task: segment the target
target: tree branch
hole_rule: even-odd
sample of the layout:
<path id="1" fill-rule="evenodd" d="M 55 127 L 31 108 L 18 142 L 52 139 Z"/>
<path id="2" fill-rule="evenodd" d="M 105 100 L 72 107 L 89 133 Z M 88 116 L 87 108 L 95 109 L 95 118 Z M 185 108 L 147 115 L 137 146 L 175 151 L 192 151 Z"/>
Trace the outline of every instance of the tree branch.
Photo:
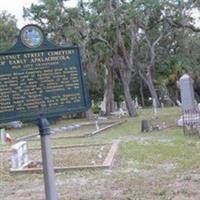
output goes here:
<path id="1" fill-rule="evenodd" d="M 104 43 L 107 47 L 113 51 L 114 51 L 113 47 L 111 46 L 107 40 L 99 36 L 100 37 L 96 37 L 93 39 Z"/>

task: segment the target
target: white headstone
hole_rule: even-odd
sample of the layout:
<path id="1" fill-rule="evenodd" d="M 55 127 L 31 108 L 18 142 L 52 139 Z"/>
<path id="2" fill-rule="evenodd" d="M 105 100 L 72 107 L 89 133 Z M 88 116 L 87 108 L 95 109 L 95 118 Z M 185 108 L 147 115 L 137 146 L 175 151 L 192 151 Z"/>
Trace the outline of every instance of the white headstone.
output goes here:
<path id="1" fill-rule="evenodd" d="M 6 132 L 4 128 L 3 127 L 0 131 L 1 135 L 1 142 L 2 144 L 6 144 Z"/>
<path id="2" fill-rule="evenodd" d="M 101 129 L 99 127 L 98 121 L 97 119 L 95 123 L 96 127 L 96 131 L 97 130 Z"/>
<path id="3" fill-rule="evenodd" d="M 135 108 L 138 109 L 139 107 L 138 98 L 136 96 L 135 101 Z"/>
<path id="4" fill-rule="evenodd" d="M 11 167 L 14 169 L 19 169 L 24 167 L 28 162 L 28 152 L 27 143 L 24 141 L 22 141 L 12 146 L 12 152 L 11 163 Z"/>
<path id="5" fill-rule="evenodd" d="M 181 108 L 182 108 L 182 103 L 178 100 L 176 100 L 177 105 Z"/>
<path id="6" fill-rule="evenodd" d="M 199 102 L 197 106 L 199 111 L 200 111 L 200 104 Z"/>
<path id="7" fill-rule="evenodd" d="M 156 101 L 153 97 L 153 103 L 154 115 L 157 115 L 157 106 Z"/>
<path id="8" fill-rule="evenodd" d="M 125 101 L 124 101 L 120 104 L 120 108 L 125 111 L 127 111 L 127 109 Z"/>
<path id="9" fill-rule="evenodd" d="M 126 111 L 124 111 L 121 107 L 119 110 L 119 115 L 121 116 L 125 116 L 127 114 Z"/>
<path id="10" fill-rule="evenodd" d="M 192 80 L 189 76 L 190 75 L 184 74 L 180 79 L 179 83 L 180 83 L 181 100 L 182 106 L 184 110 L 193 110 L 195 107 L 195 101 L 193 85 Z"/>

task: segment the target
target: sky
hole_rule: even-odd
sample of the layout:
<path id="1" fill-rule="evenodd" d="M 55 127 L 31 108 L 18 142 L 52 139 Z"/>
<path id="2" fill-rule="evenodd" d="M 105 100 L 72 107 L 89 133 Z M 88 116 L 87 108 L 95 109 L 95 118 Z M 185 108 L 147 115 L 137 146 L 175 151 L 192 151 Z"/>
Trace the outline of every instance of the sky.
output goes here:
<path id="1" fill-rule="evenodd" d="M 195 26 L 199 28 L 200 28 L 200 12 L 196 9 L 195 9 L 192 14 L 191 14 L 194 19 L 195 17 Z"/>
<path id="2" fill-rule="evenodd" d="M 31 23 L 23 18 L 23 7 L 31 7 L 29 6 L 33 3 L 37 3 L 41 0 L 0 0 L 0 12 L 4 10 L 7 10 L 10 14 L 15 15 L 15 16 L 18 21 L 17 25 L 20 30 L 25 24 Z M 195 25 L 199 27 L 200 27 L 200 12 L 196 10 L 192 14 L 196 21 Z M 77 5 L 77 0 L 68 0 L 67 3 L 67 5 L 72 7 Z"/>
<path id="3" fill-rule="evenodd" d="M 9 11 L 7 12 L 15 16 L 18 21 L 17 25 L 19 29 L 20 28 L 21 28 L 25 25 L 29 23 L 29 21 L 25 21 L 22 16 L 23 16 L 23 7 L 31 7 L 29 6 L 33 3 L 37 3 L 40 1 L 38 0 L 0 0 L 0 12 L 4 10 Z M 77 2 L 77 0 L 68 0 L 68 3 L 66 3 L 70 6 L 75 6 Z"/>

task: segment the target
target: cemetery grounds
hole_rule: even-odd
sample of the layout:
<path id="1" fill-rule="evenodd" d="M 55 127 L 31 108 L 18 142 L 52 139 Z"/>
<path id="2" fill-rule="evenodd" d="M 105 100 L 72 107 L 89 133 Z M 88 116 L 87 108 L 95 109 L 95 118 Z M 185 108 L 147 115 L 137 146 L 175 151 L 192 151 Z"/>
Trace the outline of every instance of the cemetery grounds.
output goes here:
<path id="1" fill-rule="evenodd" d="M 120 142 L 111 167 L 107 169 L 72 170 L 54 174 L 56 177 L 56 184 L 59 200 L 200 200 L 200 138 L 196 135 L 184 135 L 182 128 L 175 125 L 176 121 L 181 116 L 181 109 L 172 107 L 174 108 L 169 108 L 159 109 L 157 118 L 153 117 L 153 109 L 143 109 L 139 110 L 139 117 L 133 119 L 127 118 L 126 122 L 119 126 L 114 127 L 101 133 L 91 137 L 79 138 L 72 138 L 52 139 L 52 146 L 74 145 L 81 144 L 99 144 L 111 143 L 116 140 Z M 44 186 L 42 174 L 29 174 L 9 175 L 10 159 L 10 154 L 6 153 L 10 146 L 1 146 L 0 159 L 0 199 L 5 200 L 44 200 Z M 91 158 L 87 155 L 95 156 L 95 148 L 87 148 L 87 152 L 79 149 L 71 151 L 63 155 L 59 160 L 63 159 L 64 165 L 69 165 L 72 163 L 75 165 L 82 164 Z M 13 129 L 9 130 L 10 135 L 14 138 L 37 132 L 37 127 L 31 126 L 27 126 L 22 129 Z M 151 132 L 141 133 L 141 119 L 148 119 L 155 128 L 158 123 L 163 130 L 154 130 Z M 63 120 L 53 125 L 53 127 L 61 127 L 67 124 L 75 124 L 86 121 L 83 119 L 76 119 L 74 120 Z M 40 140 L 33 140 L 28 142 L 29 149 L 40 148 Z M 89 126 L 86 130 L 81 128 L 74 134 L 81 134 L 85 131 L 91 131 Z"/>

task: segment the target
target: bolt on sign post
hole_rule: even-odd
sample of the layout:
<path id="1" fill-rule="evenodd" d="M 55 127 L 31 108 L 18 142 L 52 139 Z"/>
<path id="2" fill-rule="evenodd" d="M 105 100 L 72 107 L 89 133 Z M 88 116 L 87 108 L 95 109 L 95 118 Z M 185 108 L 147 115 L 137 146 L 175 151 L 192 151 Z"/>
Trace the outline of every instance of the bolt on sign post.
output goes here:
<path id="1" fill-rule="evenodd" d="M 85 86 L 83 72 L 81 66 L 79 48 L 75 46 L 64 47 L 55 45 L 48 41 L 42 29 L 36 25 L 31 24 L 23 27 L 21 30 L 16 43 L 12 48 L 0 54 L 0 123 L 5 123 L 17 120 L 24 122 L 35 122 L 39 128 L 41 139 L 42 152 L 46 199 L 51 200 L 56 200 L 57 196 L 55 187 L 53 166 L 52 161 L 52 156 L 50 144 L 48 119 L 59 117 L 67 113 L 83 112 L 89 109 L 90 103 L 88 92 Z"/>

